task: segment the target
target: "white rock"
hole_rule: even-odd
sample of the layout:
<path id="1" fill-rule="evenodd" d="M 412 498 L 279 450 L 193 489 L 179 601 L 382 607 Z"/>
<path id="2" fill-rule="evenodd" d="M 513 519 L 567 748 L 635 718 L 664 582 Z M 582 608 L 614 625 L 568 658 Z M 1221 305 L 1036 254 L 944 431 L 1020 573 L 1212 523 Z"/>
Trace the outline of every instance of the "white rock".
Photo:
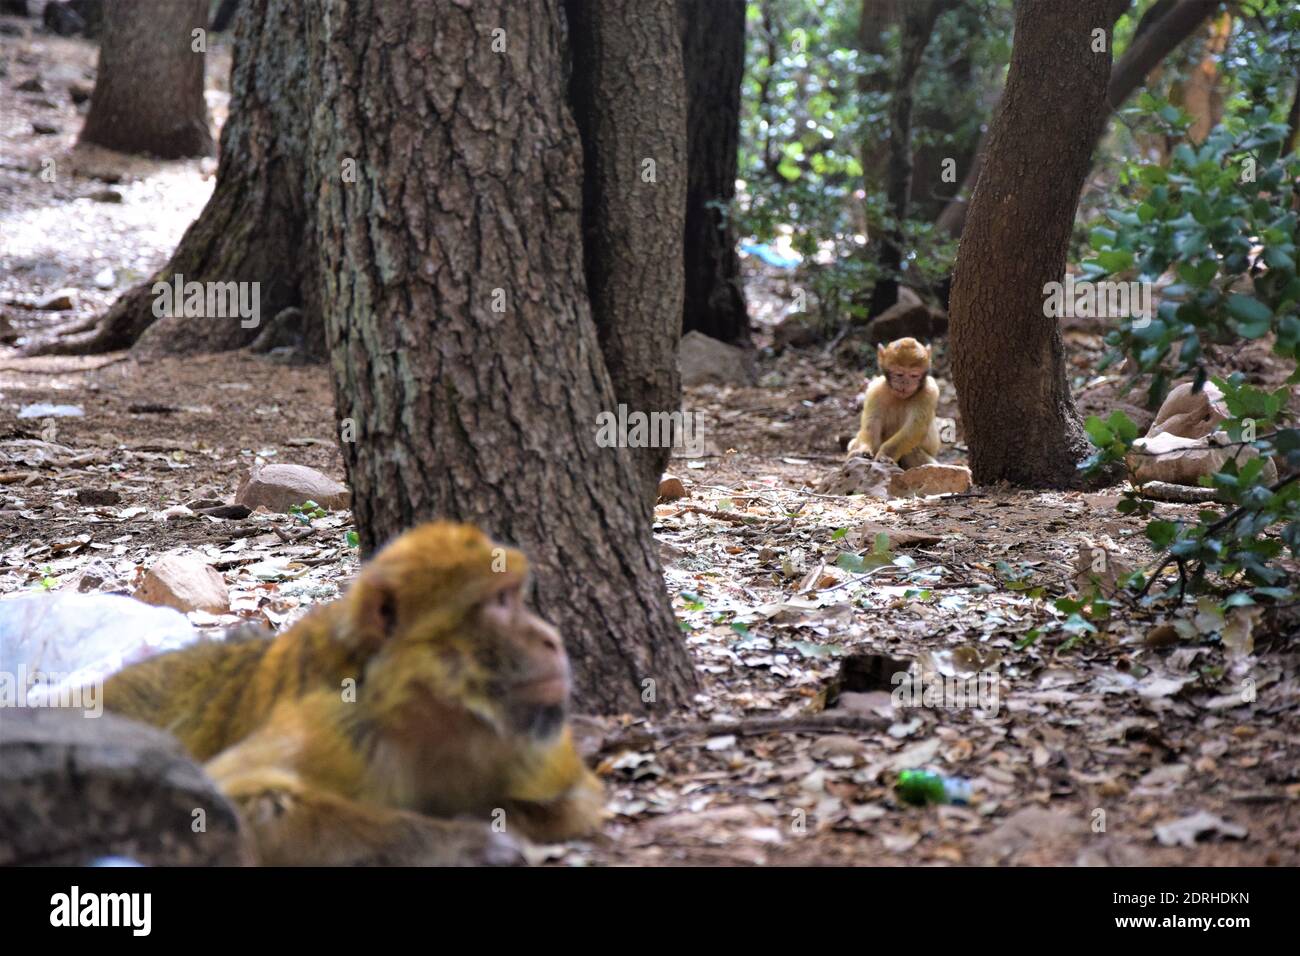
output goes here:
<path id="1" fill-rule="evenodd" d="M 960 465 L 938 464 L 927 464 L 910 468 L 893 477 L 890 482 L 890 493 L 892 497 L 905 497 L 923 495 L 936 495 L 966 492 L 971 486 L 971 473 L 969 468 Z"/>
<path id="2" fill-rule="evenodd" d="M 756 380 L 752 355 L 745 350 L 713 339 L 697 331 L 692 331 L 683 336 L 679 344 L 678 360 L 683 386 L 706 384 L 739 385 L 752 385 Z"/>

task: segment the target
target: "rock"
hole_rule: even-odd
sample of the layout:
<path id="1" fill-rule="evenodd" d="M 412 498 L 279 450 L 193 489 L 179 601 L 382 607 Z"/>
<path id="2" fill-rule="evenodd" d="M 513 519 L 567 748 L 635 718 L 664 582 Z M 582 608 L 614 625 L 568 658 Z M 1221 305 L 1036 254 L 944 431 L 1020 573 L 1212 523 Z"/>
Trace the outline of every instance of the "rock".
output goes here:
<path id="1" fill-rule="evenodd" d="M 1152 648 L 1160 648 L 1172 646 L 1179 641 L 1179 635 L 1177 629 L 1169 623 L 1162 623 L 1149 630 L 1144 639 L 1145 645 Z"/>
<path id="2" fill-rule="evenodd" d="M 960 465 L 938 464 L 927 464 L 910 468 L 892 477 L 889 489 L 890 497 L 903 497 L 962 493 L 970 489 L 972 481 L 970 469 Z"/>
<path id="3" fill-rule="evenodd" d="M 116 284 L 116 276 L 114 271 L 111 267 L 107 267 L 96 273 L 93 280 L 96 287 L 103 290 L 113 289 Z"/>
<path id="4" fill-rule="evenodd" d="M 999 865 L 1034 862 L 1021 859 L 1022 855 L 1033 852 L 1042 855 L 1037 858 L 1051 860 L 1063 848 L 1087 837 L 1090 831 L 1081 816 L 1031 806 L 1020 810 L 1008 818 L 993 831 L 977 841 L 973 846 L 972 861 L 978 865 Z"/>
<path id="5" fill-rule="evenodd" d="M 815 322 L 805 313 L 790 313 L 778 323 L 773 332 L 773 346 L 778 352 L 790 347 L 799 348 L 811 346 L 820 343 L 823 337 Z"/>
<path id="6" fill-rule="evenodd" d="M 0 788 L 0 831 L 7 835 L 0 843 L 0 866 L 27 865 L 83 866 L 100 857 L 125 857 L 150 865 L 236 865 L 247 862 L 235 810 L 171 736 L 158 729 L 108 713 L 91 720 L 67 708 L 7 708 L 0 734 L 0 766 L 5 767 L 4 786 Z M 196 810 L 203 811 L 203 832 L 195 832 Z"/>
<path id="7" fill-rule="evenodd" d="M 250 351 L 256 353 L 266 353 L 278 348 L 303 348 L 304 318 L 301 308 L 289 307 L 278 312 L 262 330 L 249 346 Z"/>
<path id="8" fill-rule="evenodd" d="M 1163 824 L 1157 824 L 1154 828 L 1155 837 L 1163 846 L 1177 846 L 1192 847 L 1204 834 L 1218 834 L 1224 837 L 1234 839 L 1246 839 L 1249 831 L 1244 827 L 1226 820 L 1214 814 L 1203 811 Z"/>
<path id="9" fill-rule="evenodd" d="M 107 561 L 100 559 L 94 559 L 82 568 L 76 580 L 76 590 L 81 593 L 124 590 L 124 582 L 111 565 Z"/>
<path id="10" fill-rule="evenodd" d="M 1145 436 L 1149 438 L 1161 433 L 1169 433 L 1179 437 L 1196 439 L 1203 438 L 1218 430 L 1218 426 L 1230 416 L 1223 394 L 1214 383 L 1206 381 L 1200 392 L 1192 392 L 1193 383 L 1187 382 L 1175 386 L 1168 394 Z"/>
<path id="11" fill-rule="evenodd" d="M 0 35 L 15 37 L 23 37 L 25 32 L 20 25 L 4 22 L 0 24 Z"/>
<path id="12" fill-rule="evenodd" d="M 109 489 L 81 488 L 76 491 L 76 501 L 83 506 L 104 506 L 118 504 L 121 500 L 121 494 L 115 490 Z"/>
<path id="13" fill-rule="evenodd" d="M 874 344 L 886 343 L 900 338 L 911 337 L 924 341 L 947 334 L 948 320 L 946 313 L 937 308 L 918 303 L 905 302 L 900 298 L 899 302 L 884 311 L 868 325 L 869 340 Z"/>
<path id="14" fill-rule="evenodd" d="M 58 0 L 52 0 L 46 4 L 43 15 L 43 24 L 47 30 L 61 36 L 74 36 L 80 34 L 87 33 L 88 25 L 85 19 L 72 3 Z"/>
<path id="15" fill-rule="evenodd" d="M 52 135 L 57 134 L 62 130 L 59 126 L 50 123 L 38 121 L 33 121 L 31 125 L 35 135 Z"/>
<path id="16" fill-rule="evenodd" d="M 345 486 L 310 467 L 288 464 L 269 464 L 255 469 L 240 483 L 234 502 L 254 510 L 260 506 L 274 512 L 287 512 L 290 506 L 314 501 L 327 511 L 350 508 L 350 490 Z"/>
<path id="17" fill-rule="evenodd" d="M 77 290 L 70 288 L 63 288 L 55 291 L 35 300 L 30 304 L 29 308 L 39 311 L 64 311 L 72 309 L 74 305 L 73 296 Z"/>
<path id="18" fill-rule="evenodd" d="M 45 91 L 45 86 L 39 77 L 33 76 L 21 82 L 15 86 L 15 90 L 21 92 L 39 93 Z"/>
<path id="19" fill-rule="evenodd" d="M 1219 431 L 1200 438 L 1187 438 L 1165 431 L 1135 441 L 1125 460 L 1132 481 L 1136 484 L 1156 482 L 1198 487 L 1200 477 L 1214 474 L 1231 458 L 1236 457 L 1239 463 L 1258 456 L 1258 451 L 1250 445 L 1232 445 L 1227 432 Z M 1267 484 L 1276 480 L 1276 466 L 1270 458 L 1264 465 L 1263 478 Z"/>
<path id="20" fill-rule="evenodd" d="M 96 202 L 120 204 L 123 200 L 123 195 L 119 191 L 111 189 L 102 189 L 91 193 L 86 197 Z"/>
<path id="21" fill-rule="evenodd" d="M 705 384 L 738 385 L 754 385 L 756 378 L 752 355 L 746 350 L 715 340 L 695 330 L 684 335 L 679 344 L 678 360 L 683 386 L 691 386 Z"/>
<path id="22" fill-rule="evenodd" d="M 248 517 L 251 513 L 250 509 L 243 505 L 220 505 L 198 509 L 195 509 L 195 513 L 226 520 L 241 520 Z"/>
<path id="23" fill-rule="evenodd" d="M 75 83 L 68 86 L 68 92 L 71 100 L 74 105 L 80 105 L 89 101 L 93 91 L 89 85 Z"/>
<path id="24" fill-rule="evenodd" d="M 227 586 L 219 572 L 201 561 L 176 554 L 168 554 L 157 560 L 135 593 L 136 598 L 151 605 L 175 608 L 183 612 L 200 610 L 215 614 L 228 613 L 230 601 Z"/>
<path id="25" fill-rule="evenodd" d="M 860 494 L 884 499 L 890 497 L 889 485 L 892 478 L 901 472 L 898 466 L 891 462 L 856 456 L 850 458 L 834 471 L 822 478 L 817 487 L 818 493 L 834 495 L 851 495 Z"/>
<path id="26" fill-rule="evenodd" d="M 942 535 L 914 531 L 903 528 L 894 528 L 872 522 L 868 522 L 850 530 L 844 539 L 852 548 L 871 548 L 879 534 L 885 534 L 888 539 L 887 549 L 894 550 L 901 548 L 938 544 L 942 538 Z"/>
<path id="27" fill-rule="evenodd" d="M 687 492 L 683 482 L 678 478 L 670 474 L 665 473 L 658 486 L 657 496 L 659 501 L 671 501 L 685 497 Z"/>

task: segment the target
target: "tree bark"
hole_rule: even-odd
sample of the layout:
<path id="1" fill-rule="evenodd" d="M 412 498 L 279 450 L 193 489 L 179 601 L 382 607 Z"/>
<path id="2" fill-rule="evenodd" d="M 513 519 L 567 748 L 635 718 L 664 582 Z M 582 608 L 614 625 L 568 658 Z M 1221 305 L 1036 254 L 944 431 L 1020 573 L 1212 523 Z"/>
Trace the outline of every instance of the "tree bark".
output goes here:
<path id="1" fill-rule="evenodd" d="M 990 132 L 987 159 L 976 188 L 956 264 L 951 300 L 950 357 L 976 482 L 1002 481 L 1029 487 L 1058 487 L 1072 483 L 1088 445 L 1067 384 L 1063 343 L 1057 321 L 1044 315 L 1045 285 L 1062 280 L 1077 201 L 1108 112 L 1103 109 L 1111 63 L 1111 29 L 1127 0 L 1077 0 L 1069 5 L 1050 0 L 1018 0 L 1010 68 L 1001 111 Z M 1105 29 L 1105 53 L 1092 52 L 1093 30 Z"/>
<path id="2" fill-rule="evenodd" d="M 898 301 L 899 272 L 903 256 L 903 222 L 908 216 L 912 185 L 913 156 L 911 131 L 916 77 L 938 17 L 950 4 L 945 0 L 915 0 L 903 12 L 898 71 L 891 105 L 887 196 L 894 222 L 893 227 L 884 233 L 877 260 L 884 274 L 874 285 L 869 314 L 876 317 Z"/>
<path id="3" fill-rule="evenodd" d="M 572 65 L 569 96 L 583 145 L 583 248 L 591 312 L 617 403 L 646 414 L 678 412 L 682 395 L 675 353 L 682 329 L 684 259 L 682 253 L 687 177 L 686 95 L 675 0 L 566 0 Z M 671 454 L 671 446 L 660 442 L 631 450 L 642 482 L 645 521 L 650 521 L 658 485 Z"/>
<path id="4" fill-rule="evenodd" d="M 204 53 L 192 51 L 192 30 L 207 27 L 207 0 L 111 0 L 105 14 L 96 82 L 80 141 L 127 153 L 147 153 L 166 159 L 210 155 L 214 152 L 204 92 Z"/>
<path id="5" fill-rule="evenodd" d="M 735 235 L 727 213 L 735 195 L 739 140 L 739 122 L 745 46 L 745 3 L 741 0 L 679 0 L 679 13 L 687 92 L 687 138 L 689 155 L 684 247 L 685 289 L 682 331 L 696 331 L 718 340 L 745 347 L 753 345 L 740 274 Z"/>
<path id="6" fill-rule="evenodd" d="M 310 18 L 305 6 L 293 0 L 244 0 L 236 20 L 229 118 L 222 131 L 220 157 L 214 192 L 198 219 L 188 228 L 171 260 L 150 279 L 123 294 L 89 333 L 40 340 L 27 349 L 28 354 L 83 354 L 135 347 L 143 353 L 215 352 L 244 347 L 256 337 L 265 321 L 289 306 L 301 307 L 312 330 L 305 343 L 307 353 L 323 356 L 325 351 L 316 298 L 314 235 L 310 220 L 315 189 L 314 172 L 306 161 L 308 113 L 303 105 L 312 102 L 314 75 L 308 67 Z M 259 282 L 260 325 L 246 328 L 238 318 L 156 317 L 154 282 L 172 283 L 177 274 L 187 282 Z"/>
<path id="7" fill-rule="evenodd" d="M 1108 83 L 1106 100 L 1104 105 L 1105 119 L 1144 83 L 1147 77 L 1168 55 L 1197 30 L 1200 24 L 1219 7 L 1221 0 L 1163 0 L 1150 8 L 1139 23 L 1132 42 L 1114 66 Z M 989 131 L 993 128 L 991 122 L 981 141 L 956 197 L 947 204 L 936 221 L 936 227 L 956 238 L 962 234 L 969 208 L 968 196 L 972 194 L 983 166 Z M 991 112 L 995 118 L 1002 105 L 1000 99 Z"/>
<path id="8" fill-rule="evenodd" d="M 616 405 L 587 296 L 582 239 L 582 156 L 579 135 L 565 100 L 558 0 L 494 0 L 465 7 L 451 0 L 414 4 L 399 0 L 328 0 L 321 91 L 312 134 L 313 156 L 321 173 L 316 222 L 326 324 L 339 418 L 355 422 L 357 440 L 342 445 L 363 549 L 369 552 L 406 526 L 441 515 L 470 521 L 527 552 L 535 567 L 535 605 L 563 631 L 573 659 L 577 706 L 606 712 L 645 708 L 642 693 L 652 685 L 655 706 L 688 703 L 696 680 L 665 592 L 635 461 L 627 449 L 597 445 L 598 415 Z M 351 184 L 333 175 L 344 158 L 355 158 L 363 173 Z"/>

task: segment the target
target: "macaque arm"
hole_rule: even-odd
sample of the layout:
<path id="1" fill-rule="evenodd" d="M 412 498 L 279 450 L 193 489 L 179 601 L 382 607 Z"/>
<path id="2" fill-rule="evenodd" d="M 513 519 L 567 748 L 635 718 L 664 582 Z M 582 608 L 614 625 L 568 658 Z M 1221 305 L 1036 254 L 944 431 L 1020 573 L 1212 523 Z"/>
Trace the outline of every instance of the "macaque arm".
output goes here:
<path id="1" fill-rule="evenodd" d="M 924 389 L 910 400 L 903 425 L 879 447 L 876 453 L 878 457 L 883 457 L 897 461 L 923 444 L 929 435 L 935 416 L 938 400 L 938 388 L 932 379 L 927 379 Z"/>
<path id="2" fill-rule="evenodd" d="M 494 832 L 486 823 L 436 819 L 418 813 L 358 802 L 326 790 L 310 787 L 295 774 L 271 767 L 222 781 L 222 790 L 238 809 L 260 866 L 418 866 L 517 865 L 525 862 L 518 844 L 506 834 Z"/>

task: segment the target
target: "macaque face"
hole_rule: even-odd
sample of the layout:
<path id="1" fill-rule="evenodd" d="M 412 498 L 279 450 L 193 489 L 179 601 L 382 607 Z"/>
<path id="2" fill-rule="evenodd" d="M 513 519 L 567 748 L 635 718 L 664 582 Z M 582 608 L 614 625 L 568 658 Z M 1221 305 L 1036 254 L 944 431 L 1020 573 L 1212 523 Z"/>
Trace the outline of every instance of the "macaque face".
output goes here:
<path id="1" fill-rule="evenodd" d="M 505 714 L 512 729 L 538 737 L 548 736 L 563 727 L 570 688 L 570 666 L 557 630 L 524 606 L 522 587 L 512 587 L 493 595 L 475 610 L 473 630 L 476 634 L 475 655 L 488 676 L 488 693 Z"/>
<path id="2" fill-rule="evenodd" d="M 926 369 L 920 368 L 887 368 L 884 371 L 890 391 L 897 399 L 907 399 L 916 394 L 928 374 Z"/>

